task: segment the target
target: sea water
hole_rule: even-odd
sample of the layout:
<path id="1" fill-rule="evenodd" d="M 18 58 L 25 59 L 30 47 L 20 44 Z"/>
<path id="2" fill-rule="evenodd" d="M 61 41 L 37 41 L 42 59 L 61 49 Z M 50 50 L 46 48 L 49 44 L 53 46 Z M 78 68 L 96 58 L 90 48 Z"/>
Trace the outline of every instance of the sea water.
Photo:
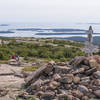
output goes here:
<path id="1" fill-rule="evenodd" d="M 73 37 L 78 36 L 86 37 L 87 35 L 86 29 L 87 31 L 89 27 L 91 25 L 93 28 L 95 34 L 92 36 L 100 36 L 100 24 L 98 23 L 99 24 L 95 23 L 76 23 L 72 24 L 74 23 L 69 23 L 65 25 L 56 25 L 52 24 L 52 25 L 47 24 L 49 25 L 36 24 L 32 23 L 30 24 L 24 23 L 26 24 L 20 24 L 16 23 L 18 24 L 4 24 L 6 25 L 0 24 L 0 31 L 10 31 L 11 33 L 4 33 L 0 32 L 0 36 L 7 37 L 31 37 L 44 38 L 48 37 L 50 38 L 54 37 L 61 38 Z M 86 30 L 84 31 L 64 31 L 60 32 L 62 31 L 58 32 L 60 31 L 56 32 L 51 29 L 73 29 Z M 12 33 L 13 31 L 15 33 Z M 39 34 L 39 35 L 36 34 L 40 33 Z M 41 30 L 38 30 L 39 29 Z"/>

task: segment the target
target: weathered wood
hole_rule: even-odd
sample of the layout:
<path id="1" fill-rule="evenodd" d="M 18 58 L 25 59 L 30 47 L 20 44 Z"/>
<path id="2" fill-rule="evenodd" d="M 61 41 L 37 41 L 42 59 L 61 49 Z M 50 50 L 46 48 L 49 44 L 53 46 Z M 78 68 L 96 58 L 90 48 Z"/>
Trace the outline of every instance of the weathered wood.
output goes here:
<path id="1" fill-rule="evenodd" d="M 30 83 L 33 83 L 37 80 L 40 75 L 41 74 L 42 74 L 44 70 L 45 70 L 47 66 L 45 65 L 43 66 L 42 66 L 38 69 L 25 79 L 26 85 L 28 85 L 28 86 L 32 84 Z"/>
<path id="2" fill-rule="evenodd" d="M 25 79 L 26 85 L 27 86 L 31 85 L 33 83 L 38 79 L 41 74 L 43 74 L 43 72 L 47 74 L 48 74 L 53 70 L 53 66 L 51 65 L 52 66 L 48 65 L 43 65 L 45 66 L 42 66 L 38 69 Z"/>

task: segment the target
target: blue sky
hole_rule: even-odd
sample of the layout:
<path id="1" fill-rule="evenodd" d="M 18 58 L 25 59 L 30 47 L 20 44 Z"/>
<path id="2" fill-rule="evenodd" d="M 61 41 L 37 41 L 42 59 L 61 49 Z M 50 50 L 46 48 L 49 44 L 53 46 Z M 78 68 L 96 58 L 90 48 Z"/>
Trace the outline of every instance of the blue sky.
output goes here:
<path id="1" fill-rule="evenodd" d="M 100 24 L 100 0 L 0 0 L 0 22 L 3 23 L 36 23 L 43 23 L 47 24 L 52 23 L 60 24 L 69 23 L 73 23 L 84 22 L 82 23 L 91 22 L 99 22 Z"/>

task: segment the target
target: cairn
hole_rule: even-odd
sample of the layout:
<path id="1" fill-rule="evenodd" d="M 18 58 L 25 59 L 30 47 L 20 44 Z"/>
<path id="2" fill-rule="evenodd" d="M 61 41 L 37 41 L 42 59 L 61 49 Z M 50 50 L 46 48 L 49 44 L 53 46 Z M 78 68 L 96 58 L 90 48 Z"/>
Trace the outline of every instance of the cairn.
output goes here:
<path id="1" fill-rule="evenodd" d="M 27 91 L 30 95 L 34 95 L 36 97 L 38 97 L 38 100 L 88 100 L 92 98 L 94 98 L 94 100 L 100 100 L 100 56 L 95 56 L 87 57 L 82 56 L 78 57 L 75 57 L 71 62 L 70 60 L 69 64 L 64 63 L 60 63 L 50 62 L 46 65 L 42 66 L 30 75 L 29 76 L 25 78 L 26 86 L 27 86 L 26 93 Z"/>

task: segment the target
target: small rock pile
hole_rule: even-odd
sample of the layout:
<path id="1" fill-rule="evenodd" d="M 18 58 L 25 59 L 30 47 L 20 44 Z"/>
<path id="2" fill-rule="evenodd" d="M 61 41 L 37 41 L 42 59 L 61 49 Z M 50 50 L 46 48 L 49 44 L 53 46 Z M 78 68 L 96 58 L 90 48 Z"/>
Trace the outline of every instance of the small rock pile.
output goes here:
<path id="1" fill-rule="evenodd" d="M 39 99 L 40 100 L 90 100 L 91 98 L 95 98 L 92 100 L 100 100 L 100 71 L 99 66 L 100 62 L 100 58 L 99 56 L 87 57 L 81 56 L 79 57 L 75 57 L 69 64 L 63 63 L 56 63 L 52 61 L 50 62 L 46 65 L 42 66 L 37 70 L 33 73 L 27 77 L 25 79 L 26 84 L 27 88 L 26 90 L 29 94 L 37 96 Z"/>

